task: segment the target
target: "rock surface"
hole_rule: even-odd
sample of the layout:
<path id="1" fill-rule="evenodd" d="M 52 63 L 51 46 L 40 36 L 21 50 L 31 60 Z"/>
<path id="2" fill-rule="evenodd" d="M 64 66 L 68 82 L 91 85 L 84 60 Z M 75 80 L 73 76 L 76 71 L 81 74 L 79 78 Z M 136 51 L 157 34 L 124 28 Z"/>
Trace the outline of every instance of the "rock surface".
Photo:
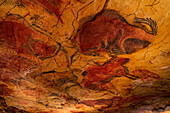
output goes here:
<path id="1" fill-rule="evenodd" d="M 170 27 L 169 18 L 170 3 L 169 0 L 130 0 L 126 1 L 122 0 L 1 0 L 0 3 L 0 111 L 3 113 L 170 113 L 170 44 L 169 31 Z"/>

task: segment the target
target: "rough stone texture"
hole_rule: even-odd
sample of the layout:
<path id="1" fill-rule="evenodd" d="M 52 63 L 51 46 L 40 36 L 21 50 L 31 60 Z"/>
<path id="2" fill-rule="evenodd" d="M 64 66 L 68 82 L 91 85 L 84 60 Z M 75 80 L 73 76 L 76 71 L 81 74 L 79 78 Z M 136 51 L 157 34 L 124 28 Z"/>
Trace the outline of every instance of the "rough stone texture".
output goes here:
<path id="1" fill-rule="evenodd" d="M 0 112 L 5 113 L 96 113 L 170 113 L 170 40 L 169 33 L 170 25 L 169 21 L 170 1 L 168 0 L 77 0 L 1 0 L 0 3 Z"/>

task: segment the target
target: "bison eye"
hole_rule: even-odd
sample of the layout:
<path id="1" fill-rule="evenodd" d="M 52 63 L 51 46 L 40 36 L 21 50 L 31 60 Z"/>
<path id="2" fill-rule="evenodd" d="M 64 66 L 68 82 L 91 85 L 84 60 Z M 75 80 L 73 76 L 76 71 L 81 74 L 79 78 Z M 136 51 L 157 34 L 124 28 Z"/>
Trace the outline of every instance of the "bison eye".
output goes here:
<path id="1" fill-rule="evenodd" d="M 142 49 L 148 46 L 150 43 L 151 42 L 143 40 L 132 38 L 128 38 L 130 39 L 126 39 L 123 44 L 123 46 L 127 54 L 129 54 L 137 51 L 138 50 Z"/>
<path id="2" fill-rule="evenodd" d="M 82 74 L 82 76 L 86 76 L 87 75 L 87 71 L 84 71 Z"/>

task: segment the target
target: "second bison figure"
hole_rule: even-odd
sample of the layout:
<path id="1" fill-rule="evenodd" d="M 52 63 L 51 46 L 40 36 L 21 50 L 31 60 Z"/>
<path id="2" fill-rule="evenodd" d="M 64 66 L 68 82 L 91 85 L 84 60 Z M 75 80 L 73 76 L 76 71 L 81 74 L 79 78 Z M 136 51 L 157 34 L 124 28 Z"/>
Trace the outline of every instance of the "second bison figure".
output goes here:
<path id="1" fill-rule="evenodd" d="M 102 52 L 106 52 L 109 54 L 129 54 L 146 47 L 148 46 L 153 38 L 151 34 L 155 35 L 157 31 L 156 24 L 156 22 L 151 19 L 134 18 L 134 22 L 136 23 L 140 23 L 143 27 L 143 29 L 139 28 L 141 26 L 130 25 L 117 11 L 111 10 L 104 10 L 99 13 L 90 21 L 85 23 L 81 28 L 81 29 L 76 38 L 77 41 L 80 49 L 80 52 L 84 54 L 93 55 L 94 55 L 95 52 L 98 56 L 102 50 Z M 149 32 L 146 28 L 146 27 L 144 29 L 144 24 L 146 25 L 146 24 L 150 26 L 152 30 L 149 34 Z"/>

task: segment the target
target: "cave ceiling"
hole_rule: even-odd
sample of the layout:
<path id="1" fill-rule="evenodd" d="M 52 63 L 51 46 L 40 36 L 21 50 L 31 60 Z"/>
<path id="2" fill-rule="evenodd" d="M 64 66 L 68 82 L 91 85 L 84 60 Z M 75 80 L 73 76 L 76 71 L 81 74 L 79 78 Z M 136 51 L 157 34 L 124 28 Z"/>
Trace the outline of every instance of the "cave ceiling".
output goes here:
<path id="1" fill-rule="evenodd" d="M 170 4 L 170 0 L 78 0 L 0 0 L 0 111 L 3 113 L 170 113 L 170 23 Z"/>

